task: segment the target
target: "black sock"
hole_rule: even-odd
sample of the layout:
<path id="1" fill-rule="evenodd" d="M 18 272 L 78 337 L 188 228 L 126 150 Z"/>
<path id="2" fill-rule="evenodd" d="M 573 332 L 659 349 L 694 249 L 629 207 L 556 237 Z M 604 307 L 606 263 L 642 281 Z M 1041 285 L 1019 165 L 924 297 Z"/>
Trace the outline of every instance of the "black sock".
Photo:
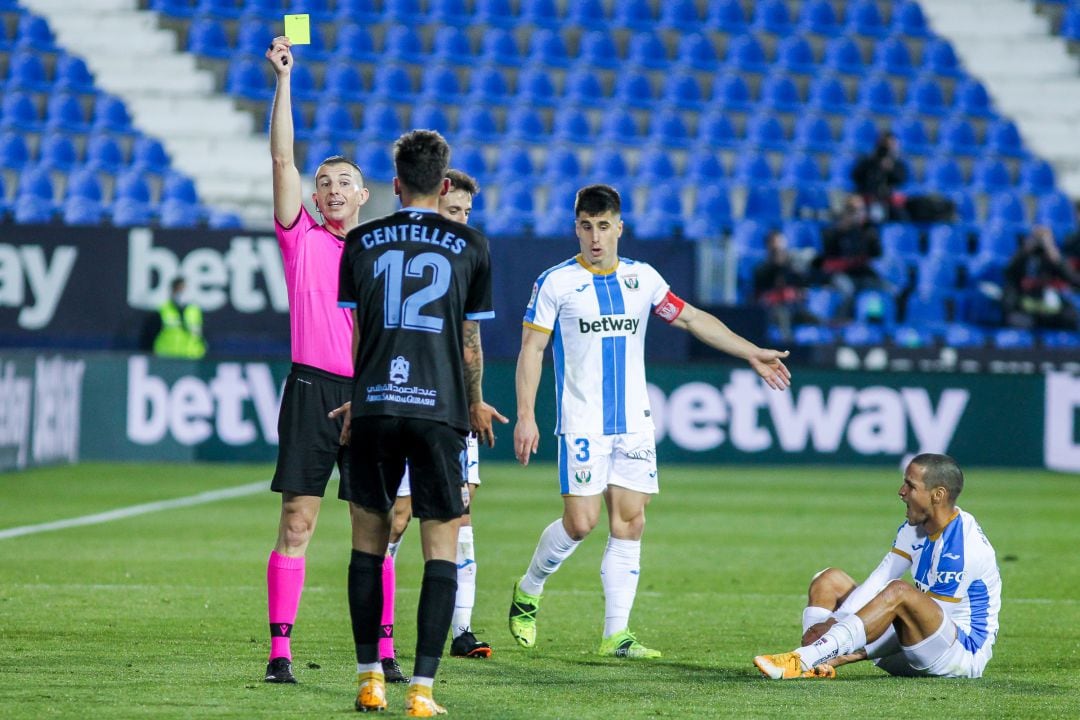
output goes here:
<path id="1" fill-rule="evenodd" d="M 364 664 L 378 662 L 378 642 L 383 601 L 382 594 L 382 573 L 383 557 L 353 549 L 348 574 L 348 597 L 357 661 Z"/>
<path id="2" fill-rule="evenodd" d="M 444 560 L 430 560 L 425 563 L 423 580 L 418 608 L 418 629 L 416 657 L 414 667 L 414 676 L 433 678 L 437 671 L 452 619 L 457 588 L 457 569 L 455 563 Z"/>

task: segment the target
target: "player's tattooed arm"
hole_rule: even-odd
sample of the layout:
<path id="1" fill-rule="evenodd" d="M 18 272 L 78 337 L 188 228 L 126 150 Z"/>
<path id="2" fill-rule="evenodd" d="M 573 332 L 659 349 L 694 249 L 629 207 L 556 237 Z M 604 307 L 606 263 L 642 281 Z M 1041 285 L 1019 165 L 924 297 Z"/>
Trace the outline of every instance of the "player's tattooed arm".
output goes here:
<path id="1" fill-rule="evenodd" d="M 466 320 L 463 324 L 463 344 L 464 366 L 467 395 L 470 404 L 482 402 L 483 398 L 482 390 L 483 358 L 479 322 Z"/>

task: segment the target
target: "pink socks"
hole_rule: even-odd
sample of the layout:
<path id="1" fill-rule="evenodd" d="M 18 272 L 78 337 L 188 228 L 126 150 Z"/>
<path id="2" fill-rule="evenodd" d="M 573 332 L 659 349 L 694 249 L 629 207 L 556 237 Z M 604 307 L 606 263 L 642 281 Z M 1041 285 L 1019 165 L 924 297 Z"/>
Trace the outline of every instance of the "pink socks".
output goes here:
<path id="1" fill-rule="evenodd" d="M 396 579 L 394 559 L 391 555 L 387 554 L 384 559 L 382 572 L 383 606 L 378 647 L 379 658 L 395 658 L 395 653 L 393 637 L 394 619 L 394 603 Z"/>
<path id="2" fill-rule="evenodd" d="M 290 638 L 297 614 L 304 583 L 305 571 L 305 557 L 289 557 L 272 551 L 268 560 L 267 573 L 268 613 L 271 639 L 270 658 L 284 657 L 291 660 Z"/>

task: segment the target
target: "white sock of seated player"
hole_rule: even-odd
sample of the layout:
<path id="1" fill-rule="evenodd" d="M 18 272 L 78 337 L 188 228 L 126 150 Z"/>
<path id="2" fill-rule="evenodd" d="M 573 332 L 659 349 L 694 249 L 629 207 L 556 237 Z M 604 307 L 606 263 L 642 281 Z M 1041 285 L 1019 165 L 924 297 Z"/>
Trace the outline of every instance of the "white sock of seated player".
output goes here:
<path id="1" fill-rule="evenodd" d="M 813 625 L 823 622 L 829 618 L 832 613 L 828 609 L 814 606 L 808 606 L 803 610 L 802 617 L 802 632 L 804 633 Z"/>
<path id="2" fill-rule="evenodd" d="M 459 527 L 457 550 L 457 589 L 455 597 L 455 603 L 451 627 L 453 637 L 456 638 L 465 632 L 470 630 L 472 616 L 475 600 L 477 566 L 475 560 L 473 536 L 473 529 L 471 525 Z"/>
<path id="3" fill-rule="evenodd" d="M 560 518 L 549 525 L 542 533 L 526 574 L 520 580 L 520 590 L 531 595 L 540 595 L 547 578 L 556 571 L 581 543 L 572 539 L 566 531 Z"/>
<path id="4" fill-rule="evenodd" d="M 609 536 L 601 565 L 601 577 L 605 598 L 605 619 L 603 636 L 607 637 L 628 627 L 629 618 L 636 594 L 639 578 L 641 545 L 640 541 L 620 539 Z"/>
<path id="5" fill-rule="evenodd" d="M 846 655 L 864 647 L 866 643 L 865 625 L 858 615 L 853 614 L 838 622 L 818 640 L 811 645 L 798 648 L 795 652 L 799 654 L 803 669 L 809 669 L 822 662 L 841 655 Z"/>

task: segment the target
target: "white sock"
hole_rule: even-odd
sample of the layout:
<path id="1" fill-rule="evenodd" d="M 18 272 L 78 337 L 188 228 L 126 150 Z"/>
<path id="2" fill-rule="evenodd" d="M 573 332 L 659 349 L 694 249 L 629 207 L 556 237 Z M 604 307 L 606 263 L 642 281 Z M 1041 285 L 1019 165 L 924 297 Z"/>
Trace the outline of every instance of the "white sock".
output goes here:
<path id="1" fill-rule="evenodd" d="M 605 598 L 605 620 L 603 636 L 607 637 L 628 627 L 630 614 L 634 601 L 638 584 L 640 569 L 641 542 L 609 537 L 601 565 L 601 577 Z"/>
<path id="2" fill-rule="evenodd" d="M 357 663 L 357 674 L 359 675 L 368 672 L 373 672 L 381 674 L 383 673 L 383 668 L 380 662 L 373 663 Z"/>
<path id="3" fill-rule="evenodd" d="M 400 541 L 388 543 L 388 553 L 392 559 L 396 559 L 396 556 L 401 545 L 402 540 L 398 540 Z"/>
<path id="4" fill-rule="evenodd" d="M 824 635 L 812 645 L 802 647 L 796 650 L 800 657 L 804 670 L 809 669 L 824 661 L 840 655 L 846 655 L 864 647 L 866 643 L 865 625 L 859 616 L 854 614 L 838 622 Z"/>
<path id="5" fill-rule="evenodd" d="M 476 580 L 476 572 L 477 568 L 475 560 L 473 536 L 473 529 L 471 525 L 459 527 L 457 550 L 457 590 L 452 621 L 452 636 L 456 638 L 470 629 L 472 612 L 475 602 Z"/>
<path id="6" fill-rule="evenodd" d="M 549 525 L 542 533 L 526 574 L 521 578 L 519 587 L 528 595 L 540 595 L 547 578 L 557 570 L 561 565 L 574 551 L 581 542 L 572 539 L 566 531 L 560 518 Z"/>
<path id="7" fill-rule="evenodd" d="M 812 626 L 828 619 L 832 613 L 828 609 L 814 606 L 808 606 L 803 610 L 802 619 L 802 632 L 804 633 Z"/>
<path id="8" fill-rule="evenodd" d="M 423 677 L 414 675 L 410 680 L 410 685 L 424 686 L 432 689 L 434 680 L 433 678 Z"/>

